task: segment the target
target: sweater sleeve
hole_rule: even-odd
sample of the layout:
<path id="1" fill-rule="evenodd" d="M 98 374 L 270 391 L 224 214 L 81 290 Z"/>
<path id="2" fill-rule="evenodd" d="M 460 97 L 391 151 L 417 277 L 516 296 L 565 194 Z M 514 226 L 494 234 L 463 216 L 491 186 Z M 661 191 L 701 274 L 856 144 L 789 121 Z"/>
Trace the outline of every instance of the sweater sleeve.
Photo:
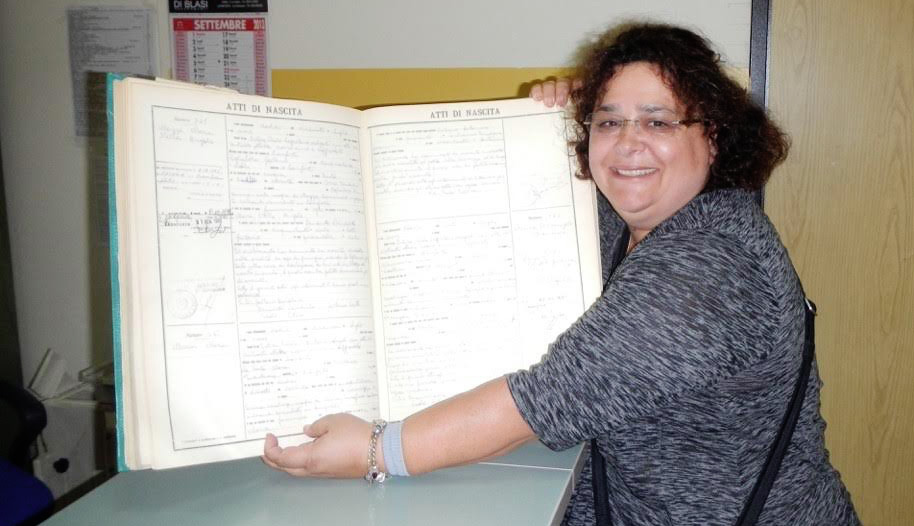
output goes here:
<path id="1" fill-rule="evenodd" d="M 692 391 L 713 385 L 720 377 L 733 374 L 767 356 L 770 315 L 774 302 L 763 269 L 738 242 L 719 233 L 692 231 L 646 239 L 618 268 L 601 296 L 581 317 L 552 343 L 540 363 L 508 376 L 508 384 L 520 412 L 539 438 L 552 449 L 563 449 L 590 438 L 601 436 Z"/>

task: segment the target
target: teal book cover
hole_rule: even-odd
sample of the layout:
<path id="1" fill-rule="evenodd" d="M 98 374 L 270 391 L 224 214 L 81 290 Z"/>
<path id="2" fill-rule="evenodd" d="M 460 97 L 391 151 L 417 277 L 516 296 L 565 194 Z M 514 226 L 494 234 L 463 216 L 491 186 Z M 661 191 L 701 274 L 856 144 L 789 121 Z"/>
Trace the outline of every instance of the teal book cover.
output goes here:
<path id="1" fill-rule="evenodd" d="M 129 471 L 125 461 L 123 386 L 123 379 L 121 349 L 120 290 L 119 285 L 118 250 L 118 236 L 116 194 L 113 89 L 114 83 L 128 76 L 116 73 L 107 73 L 106 86 L 107 107 L 106 111 L 107 121 L 107 155 L 109 230 L 111 292 L 112 296 L 113 362 L 115 385 L 115 398 L 116 420 L 117 460 L 118 471 Z"/>

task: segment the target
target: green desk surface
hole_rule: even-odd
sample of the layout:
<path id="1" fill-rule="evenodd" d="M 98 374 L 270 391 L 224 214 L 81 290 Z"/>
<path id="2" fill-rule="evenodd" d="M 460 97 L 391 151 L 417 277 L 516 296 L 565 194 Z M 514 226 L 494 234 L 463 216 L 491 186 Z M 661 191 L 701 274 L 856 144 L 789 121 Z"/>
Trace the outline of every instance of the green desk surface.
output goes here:
<path id="1" fill-rule="evenodd" d="M 547 525 L 560 523 L 581 458 L 581 446 L 556 454 L 536 442 L 490 462 L 448 469 L 416 477 L 392 479 L 380 486 L 369 486 L 364 480 L 328 480 L 295 478 L 267 467 L 257 458 L 158 471 L 149 470 L 121 473 L 50 518 L 44 525 L 207 525 L 220 526 L 245 525 L 397 525 Z"/>

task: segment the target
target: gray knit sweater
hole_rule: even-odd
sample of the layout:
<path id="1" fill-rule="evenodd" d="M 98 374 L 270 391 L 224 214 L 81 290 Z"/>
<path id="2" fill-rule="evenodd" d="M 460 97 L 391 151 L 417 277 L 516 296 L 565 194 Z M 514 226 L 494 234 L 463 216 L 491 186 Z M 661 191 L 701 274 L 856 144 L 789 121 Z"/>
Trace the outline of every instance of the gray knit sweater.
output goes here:
<path id="1" fill-rule="evenodd" d="M 615 526 L 656 525 L 733 525 L 774 439 L 796 380 L 802 356 L 804 324 L 803 291 L 787 254 L 771 224 L 748 192 L 727 189 L 700 195 L 650 233 L 608 277 L 603 295 L 568 329 L 557 338 L 539 364 L 508 376 L 508 383 L 521 414 L 542 441 L 552 449 L 563 449 L 594 437 L 606 459 L 611 517 Z M 829 461 L 823 440 L 824 423 L 819 413 L 819 376 L 814 362 L 798 425 L 759 522 L 764 525 L 859 525 L 848 494 Z M 589 465 L 583 472 L 565 518 L 572 525 L 594 523 Z"/>

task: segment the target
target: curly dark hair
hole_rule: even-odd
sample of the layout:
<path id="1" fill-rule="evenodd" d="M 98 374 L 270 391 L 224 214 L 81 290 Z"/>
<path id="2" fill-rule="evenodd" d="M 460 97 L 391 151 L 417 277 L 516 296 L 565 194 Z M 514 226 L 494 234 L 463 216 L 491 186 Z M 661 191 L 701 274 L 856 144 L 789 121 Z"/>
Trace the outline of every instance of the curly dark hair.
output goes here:
<path id="1" fill-rule="evenodd" d="M 576 107 L 575 118 L 579 126 L 578 137 L 572 142 L 581 168 L 580 178 L 591 179 L 589 164 L 589 127 L 582 124 L 602 99 L 608 82 L 623 65 L 636 62 L 646 62 L 657 66 L 664 80 L 686 110 L 686 118 L 705 121 L 705 134 L 714 141 L 717 150 L 704 191 L 725 188 L 761 189 L 770 176 L 773 169 L 787 156 L 789 140 L 758 105 L 751 100 L 746 91 L 723 71 L 719 55 L 714 52 L 706 39 L 689 30 L 664 24 L 638 23 L 616 27 L 603 34 L 594 44 L 583 51 L 576 76 L 582 83 L 570 93 Z"/>

